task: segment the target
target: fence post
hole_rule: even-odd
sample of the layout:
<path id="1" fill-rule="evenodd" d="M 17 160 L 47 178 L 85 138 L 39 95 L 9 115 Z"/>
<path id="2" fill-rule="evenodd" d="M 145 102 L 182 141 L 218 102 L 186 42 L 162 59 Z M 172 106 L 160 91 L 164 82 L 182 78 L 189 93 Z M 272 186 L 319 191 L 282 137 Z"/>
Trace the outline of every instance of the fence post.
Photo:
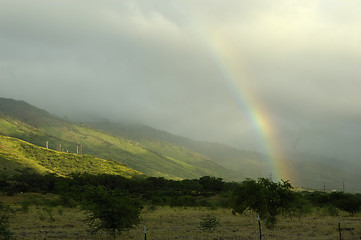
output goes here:
<path id="1" fill-rule="evenodd" d="M 147 239 L 146 234 L 146 226 L 144 226 L 144 234 L 145 238 L 144 239 L 146 240 Z"/>
<path id="2" fill-rule="evenodd" d="M 261 226 L 260 216 L 258 214 L 258 218 L 259 232 L 260 240 L 262 240 Z"/>
<path id="3" fill-rule="evenodd" d="M 340 217 L 338 217 L 338 225 L 339 235 L 339 239 L 342 240 L 341 231 Z"/>

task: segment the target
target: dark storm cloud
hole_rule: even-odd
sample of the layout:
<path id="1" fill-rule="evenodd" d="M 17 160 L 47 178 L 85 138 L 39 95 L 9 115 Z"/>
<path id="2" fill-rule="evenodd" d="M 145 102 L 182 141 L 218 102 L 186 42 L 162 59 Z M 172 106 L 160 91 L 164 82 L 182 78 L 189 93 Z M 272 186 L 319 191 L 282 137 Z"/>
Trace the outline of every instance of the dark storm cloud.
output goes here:
<path id="1" fill-rule="evenodd" d="M 100 115 L 104 118 L 137 120 L 158 128 L 199 139 L 231 143 L 242 148 L 257 149 L 258 143 L 251 125 L 247 120 L 246 111 L 238 107 L 224 78 L 221 67 L 211 54 L 212 49 L 209 32 L 222 37 L 235 56 L 234 62 L 245 62 L 255 92 L 274 121 L 274 125 L 285 148 L 309 151 L 336 156 L 340 155 L 355 158 L 361 154 L 357 143 L 361 136 L 361 124 L 360 108 L 361 96 L 358 92 L 361 86 L 361 33 L 359 12 L 361 5 L 358 1 L 269 1 L 265 0 L 249 1 L 163 1 L 159 0 L 135 1 L 92 1 L 0 0 L 0 96 L 25 100 L 58 115 L 85 120 L 86 116 Z"/>

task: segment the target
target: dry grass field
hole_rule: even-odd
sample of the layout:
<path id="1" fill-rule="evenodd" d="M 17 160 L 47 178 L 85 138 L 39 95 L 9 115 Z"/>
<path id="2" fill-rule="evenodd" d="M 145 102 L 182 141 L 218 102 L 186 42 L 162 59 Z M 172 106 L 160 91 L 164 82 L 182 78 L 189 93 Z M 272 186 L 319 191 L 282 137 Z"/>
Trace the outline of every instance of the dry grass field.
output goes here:
<path id="1" fill-rule="evenodd" d="M 229 209 L 222 209 L 212 210 L 204 208 L 180 208 L 160 207 L 155 209 L 151 209 L 145 208 L 142 213 L 142 220 L 140 224 L 133 229 L 124 232 L 116 238 L 119 239 L 144 239 L 144 224 L 147 228 L 147 239 L 202 239 L 206 240 L 211 239 L 259 239 L 259 234 L 257 216 L 250 212 L 243 215 L 233 215 Z M 15 215 L 11 219 L 11 229 L 14 233 L 16 239 L 111 239 L 108 235 L 104 234 L 91 235 L 87 232 L 88 226 L 82 221 L 86 216 L 84 212 L 76 208 L 52 207 L 41 205 L 36 206 L 32 205 L 28 207 L 18 204 L 25 196 L 6 197 L 1 196 L 0 200 L 12 204 L 12 206 L 18 209 Z M 272 229 L 268 229 L 262 224 L 262 240 L 280 240 L 288 239 L 295 240 L 299 239 L 322 240 L 339 240 L 338 225 L 338 216 L 325 216 L 315 212 L 307 216 L 299 218 L 280 217 L 277 225 Z M 342 231 L 342 240 L 351 240 L 361 239 L 361 214 L 351 217 L 345 213 L 340 213 L 341 227 L 346 229 Z M 200 225 L 202 219 L 208 216 L 214 216 L 219 220 L 219 224 L 214 231 L 207 231 L 201 230 Z M 36 199 L 40 196 L 30 195 Z"/>
<path id="2" fill-rule="evenodd" d="M 150 239 L 245 239 L 259 239 L 259 231 L 258 227 L 257 216 L 250 212 L 246 214 L 236 216 L 232 215 L 231 210 L 225 209 L 212 210 L 191 208 L 192 209 L 174 208 L 166 208 L 160 208 L 154 211 L 145 211 L 143 214 L 143 221 L 138 228 L 130 230 L 122 235 L 119 239 L 142 239 L 143 230 L 142 225 L 146 224 L 147 228 L 147 237 Z M 339 239 L 338 226 L 338 217 L 332 217 L 311 215 L 306 217 L 290 219 L 291 218 L 281 218 L 278 224 L 272 229 L 267 229 L 262 223 L 262 240 L 301 239 L 312 239 L 316 240 L 327 239 Z M 350 217 L 346 215 L 341 217 L 341 228 L 355 228 L 351 231 L 342 231 L 342 239 L 361 239 L 361 216 Z M 200 230 L 200 223 L 203 217 L 214 216 L 219 219 L 219 226 L 212 232 Z"/>

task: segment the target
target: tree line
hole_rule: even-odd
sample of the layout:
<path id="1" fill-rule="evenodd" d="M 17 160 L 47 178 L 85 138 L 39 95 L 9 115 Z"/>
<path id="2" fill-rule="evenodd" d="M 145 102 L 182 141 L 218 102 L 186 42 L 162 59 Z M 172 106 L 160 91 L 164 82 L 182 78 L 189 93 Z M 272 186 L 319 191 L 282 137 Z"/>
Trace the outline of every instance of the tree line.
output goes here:
<path id="1" fill-rule="evenodd" d="M 220 178 L 205 176 L 198 179 L 171 180 L 160 177 L 149 177 L 127 178 L 121 176 L 102 174 L 97 175 L 85 174 L 74 174 L 64 177 L 53 174 L 41 175 L 25 169 L 20 173 L 13 176 L 1 176 L 0 181 L 0 192 L 10 195 L 27 192 L 50 193 L 60 195 L 54 204 L 62 205 L 68 207 L 79 207 L 89 213 L 87 221 L 92 231 L 105 231 L 115 236 L 119 232 L 138 224 L 142 208 L 146 206 L 155 208 L 159 206 L 225 208 L 232 209 L 233 214 L 241 214 L 247 211 L 252 211 L 259 215 L 268 227 L 275 226 L 278 215 L 286 215 L 290 217 L 298 217 L 310 213 L 314 208 L 321 209 L 327 214 L 336 214 L 341 210 L 353 215 L 361 211 L 361 194 L 354 194 L 339 192 L 328 193 L 303 191 L 299 192 L 294 191 L 292 186 L 288 181 L 274 182 L 263 177 L 257 180 L 247 179 L 242 182 L 226 182 Z"/>

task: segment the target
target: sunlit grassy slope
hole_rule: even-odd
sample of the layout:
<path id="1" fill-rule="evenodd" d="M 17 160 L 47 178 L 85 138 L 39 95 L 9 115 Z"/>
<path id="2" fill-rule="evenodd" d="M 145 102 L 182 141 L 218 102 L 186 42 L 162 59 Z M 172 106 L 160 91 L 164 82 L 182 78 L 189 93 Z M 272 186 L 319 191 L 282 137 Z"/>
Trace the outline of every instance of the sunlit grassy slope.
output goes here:
<path id="1" fill-rule="evenodd" d="M 93 174 L 102 174 L 100 173 L 120 175 L 127 177 L 130 177 L 142 174 L 141 173 L 130 168 L 122 165 L 114 161 L 97 158 L 90 155 L 81 155 L 61 152 L 37 146 L 15 138 L 0 135 L 0 174 L 9 174 L 11 175 L 24 169 L 31 169 L 39 173 L 54 173 L 60 175 L 67 175 L 76 172 L 81 173 L 85 172 Z"/>
<path id="2" fill-rule="evenodd" d="M 162 176 L 168 178 L 178 179 L 185 178 L 196 178 L 207 175 L 222 177 L 226 179 L 233 179 L 237 178 L 237 174 L 218 165 L 200 154 L 195 153 L 183 147 L 175 147 L 171 149 L 167 147 L 161 148 L 148 147 L 138 142 L 97 130 L 85 125 L 76 125 L 55 117 L 24 102 L 0 98 L 0 134 L 11 136 L 24 140 L 39 146 L 44 146 L 47 141 L 50 149 L 59 150 L 61 145 L 61 150 L 76 154 L 77 146 L 81 146 L 84 154 L 93 155 L 101 158 L 115 161 L 146 174 L 150 176 Z"/>

